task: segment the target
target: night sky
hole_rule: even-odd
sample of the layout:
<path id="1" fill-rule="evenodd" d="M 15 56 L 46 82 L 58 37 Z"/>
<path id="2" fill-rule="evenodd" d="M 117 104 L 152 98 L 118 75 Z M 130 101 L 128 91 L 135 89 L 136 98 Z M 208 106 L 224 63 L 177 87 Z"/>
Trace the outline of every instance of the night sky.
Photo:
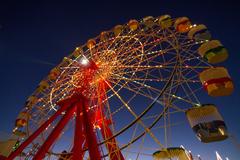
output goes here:
<path id="1" fill-rule="evenodd" d="M 239 41 L 240 37 L 240 6 L 237 2 L 232 0 L 218 1 L 207 1 L 161 0 L 156 1 L 148 0 L 144 2 L 128 0 L 129 1 L 113 1 L 109 2 L 101 1 L 82 0 L 77 2 L 64 1 L 48 2 L 41 1 L 37 2 L 17 1 L 0 2 L 0 8 L 0 71 L 1 75 L 0 82 L 1 86 L 0 93 L 1 101 L 0 124 L 0 135 L 3 132 L 10 133 L 14 124 L 15 119 L 18 113 L 21 109 L 26 99 L 33 91 L 41 80 L 47 75 L 50 70 L 62 60 L 62 58 L 72 52 L 76 46 L 83 44 L 90 38 L 97 36 L 102 31 L 107 30 L 118 24 L 123 24 L 127 22 L 131 19 L 140 19 L 146 16 L 158 16 L 164 14 L 169 14 L 173 17 L 187 16 L 195 23 L 199 24 L 202 23 L 208 27 L 214 37 L 222 42 L 229 51 L 230 57 L 226 62 L 222 63 L 229 71 L 235 84 L 235 89 L 234 94 L 228 97 L 220 98 L 218 103 L 222 106 L 220 110 L 229 128 L 229 132 L 235 136 L 240 144 L 240 105 L 240 88 L 239 73 L 240 45 Z M 220 143 L 227 143 L 223 146 L 227 147 L 223 155 L 228 156 L 231 160 L 235 160 L 239 159 L 240 147 L 238 150 L 229 138 L 226 142 L 216 143 L 211 146 L 213 151 L 219 148 Z M 191 144 L 186 136 L 182 135 L 185 142 Z M 198 152 L 204 154 L 203 147 Z"/>

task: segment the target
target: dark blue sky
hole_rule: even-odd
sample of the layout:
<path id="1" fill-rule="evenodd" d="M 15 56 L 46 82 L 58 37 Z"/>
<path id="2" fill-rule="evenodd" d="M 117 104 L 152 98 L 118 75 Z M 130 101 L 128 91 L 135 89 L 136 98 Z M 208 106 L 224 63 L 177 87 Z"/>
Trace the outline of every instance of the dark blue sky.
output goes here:
<path id="1" fill-rule="evenodd" d="M 216 39 L 220 39 L 224 45 L 228 48 L 230 55 L 229 59 L 223 64 L 229 71 L 235 83 L 236 88 L 233 95 L 219 100 L 221 105 L 221 110 L 228 125 L 230 132 L 236 136 L 240 141 L 240 119 L 239 115 L 240 111 L 240 84 L 239 77 L 240 42 L 239 44 L 240 34 L 239 28 L 240 24 L 240 6 L 237 1 L 229 0 L 209 1 L 191 1 L 177 0 L 165 1 L 161 0 L 155 1 L 148 0 L 144 2 L 136 1 L 113 1 L 109 2 L 105 1 L 82 1 L 77 2 L 63 1 L 50 2 L 44 1 L 26 2 L 28 1 L 15 1 L 1 2 L 0 7 L 0 57 L 1 61 L 0 66 L 1 76 L 0 80 L 1 88 L 0 93 L 1 101 L 0 124 L 0 131 L 9 132 L 12 128 L 15 119 L 26 99 L 32 92 L 40 81 L 49 71 L 52 67 L 60 62 L 62 58 L 70 53 L 78 45 L 85 43 L 89 38 L 97 36 L 101 31 L 109 29 L 118 24 L 122 24 L 127 22 L 131 19 L 139 19 L 148 15 L 157 16 L 168 13 L 174 17 L 187 16 L 195 23 L 202 23 L 206 24 Z M 234 150 L 233 154 L 237 157 L 236 153 L 240 151 Z"/>

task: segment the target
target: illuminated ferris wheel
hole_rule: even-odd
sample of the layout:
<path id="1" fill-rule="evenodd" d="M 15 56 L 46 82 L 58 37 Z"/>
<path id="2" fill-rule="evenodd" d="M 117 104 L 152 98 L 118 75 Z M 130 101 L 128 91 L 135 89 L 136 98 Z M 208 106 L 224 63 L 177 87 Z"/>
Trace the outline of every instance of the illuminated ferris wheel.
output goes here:
<path id="1" fill-rule="evenodd" d="M 188 17 L 172 18 L 167 14 L 156 18 L 149 16 L 139 21 L 131 19 L 127 24 L 114 26 L 111 30 L 102 32 L 99 36 L 88 40 L 86 44 L 78 47 L 68 56 L 64 57 L 61 63 L 51 70 L 48 76 L 42 80 L 37 88 L 26 102 L 25 106 L 17 118 L 13 134 L 17 135 L 19 144 L 10 155 L 5 155 L 5 159 L 11 160 L 15 158 L 40 160 L 45 159 L 89 159 L 93 160 L 108 159 L 112 160 L 135 159 L 172 159 L 191 160 L 191 154 L 181 147 L 171 147 L 170 140 L 172 127 L 182 121 L 180 114 L 186 116 L 191 127 L 199 140 L 205 143 L 224 140 L 228 137 L 227 128 L 222 117 L 214 104 L 202 104 L 200 98 L 202 94 L 213 96 L 226 96 L 231 94 L 233 90 L 233 83 L 225 67 L 211 66 L 227 59 L 228 53 L 220 41 L 211 39 L 211 35 L 205 25 L 193 25 Z"/>

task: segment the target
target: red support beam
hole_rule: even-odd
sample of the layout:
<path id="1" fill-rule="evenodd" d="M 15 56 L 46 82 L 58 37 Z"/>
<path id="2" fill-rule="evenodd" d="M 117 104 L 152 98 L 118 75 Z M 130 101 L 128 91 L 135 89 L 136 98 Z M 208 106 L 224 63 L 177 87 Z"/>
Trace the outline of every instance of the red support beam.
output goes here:
<path id="1" fill-rule="evenodd" d="M 70 106 L 72 107 L 69 107 L 65 114 L 54 129 L 48 137 L 47 139 L 38 151 L 34 157 L 33 160 L 40 160 L 44 159 L 46 152 L 48 152 L 49 148 L 51 147 L 54 142 L 58 137 L 61 132 L 64 128 L 66 124 L 67 124 L 69 120 L 73 115 L 76 109 L 76 107 L 74 106 Z"/>
<path id="2" fill-rule="evenodd" d="M 100 129 L 103 138 L 104 140 L 108 139 L 113 136 L 112 132 L 109 126 L 109 124 L 111 124 L 112 123 L 110 119 L 106 119 L 104 113 L 103 109 L 104 109 L 103 99 L 106 99 L 106 89 L 109 88 L 105 81 L 101 81 L 103 82 L 99 82 L 98 94 L 102 96 L 99 96 L 98 99 L 98 108 L 95 112 L 95 116 L 98 121 L 97 125 L 98 124 L 101 130 Z M 124 158 L 119 148 L 115 139 L 115 138 L 112 139 L 106 142 L 106 144 L 105 144 L 108 151 L 110 160 L 124 160 Z"/>
<path id="3" fill-rule="evenodd" d="M 84 129 L 85 131 L 86 141 L 89 151 L 90 159 L 93 160 L 101 160 L 101 156 L 99 151 L 96 137 L 93 126 L 90 119 L 89 112 L 87 112 L 88 106 L 88 101 L 84 98 L 82 98 L 81 101 L 83 101 L 79 104 L 82 105 L 83 119 Z"/>
<path id="4" fill-rule="evenodd" d="M 114 138 L 106 142 L 106 147 L 107 147 L 110 158 L 110 160 L 124 160 L 124 158 L 118 146 L 117 147 L 117 143 L 115 139 Z M 108 139 L 113 136 L 112 132 L 107 123 L 103 124 L 104 123 L 103 121 L 102 126 L 100 126 L 101 130 L 101 134 L 102 134 L 104 140 Z"/>
<path id="5" fill-rule="evenodd" d="M 59 110 L 45 122 L 30 136 L 14 151 L 10 154 L 6 160 L 12 160 L 22 153 L 25 148 L 41 133 L 48 127 L 48 125 L 52 123 L 61 113 L 67 109 L 68 105 L 65 105 L 61 106 Z"/>
<path id="6" fill-rule="evenodd" d="M 83 136 L 83 130 L 82 119 L 81 112 L 82 106 L 76 106 L 77 108 L 75 123 L 75 133 L 74 138 L 73 155 L 73 160 L 82 160 L 84 155 L 83 150 L 84 137 Z"/>
<path id="7" fill-rule="evenodd" d="M 89 155 L 90 159 L 95 160 L 101 160 L 101 155 L 98 146 L 97 139 L 93 125 L 92 118 L 95 111 L 89 110 L 88 105 L 89 101 L 84 96 L 76 94 L 69 98 L 62 101 L 57 104 L 61 106 L 58 111 L 45 122 L 29 137 L 13 152 L 10 155 L 6 160 L 12 160 L 22 153 L 21 152 L 49 126 L 62 112 L 66 111 L 65 115 L 64 115 L 50 134 L 47 139 L 38 151 L 32 160 L 40 160 L 44 159 L 45 155 L 49 149 L 56 140 L 63 129 L 73 115 L 75 111 L 77 111 L 76 118 L 76 125 L 75 130 L 74 145 L 72 150 L 73 152 L 73 160 L 82 160 L 84 155 L 84 147 L 88 146 Z M 123 160 L 123 157 L 121 153 L 118 149 L 118 147 L 115 142 L 114 145 L 108 145 L 109 152 L 113 151 L 114 153 L 112 157 L 110 154 L 111 160 Z M 105 140 L 112 136 L 112 132 L 108 126 L 107 134 L 105 134 Z M 116 141 L 114 140 L 109 142 L 112 143 Z M 117 151 L 115 155 L 114 151 Z M 84 141 L 85 145 L 83 146 Z M 120 159 L 119 157 L 120 154 Z"/>

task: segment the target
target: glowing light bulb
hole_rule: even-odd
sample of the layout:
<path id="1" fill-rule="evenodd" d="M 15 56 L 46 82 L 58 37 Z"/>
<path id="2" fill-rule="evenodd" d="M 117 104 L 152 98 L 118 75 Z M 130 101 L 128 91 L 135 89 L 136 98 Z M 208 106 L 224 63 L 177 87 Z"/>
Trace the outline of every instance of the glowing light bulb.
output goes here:
<path id="1" fill-rule="evenodd" d="M 89 61 L 86 57 L 82 57 L 80 61 L 80 62 L 82 65 L 86 65 L 90 62 Z"/>

